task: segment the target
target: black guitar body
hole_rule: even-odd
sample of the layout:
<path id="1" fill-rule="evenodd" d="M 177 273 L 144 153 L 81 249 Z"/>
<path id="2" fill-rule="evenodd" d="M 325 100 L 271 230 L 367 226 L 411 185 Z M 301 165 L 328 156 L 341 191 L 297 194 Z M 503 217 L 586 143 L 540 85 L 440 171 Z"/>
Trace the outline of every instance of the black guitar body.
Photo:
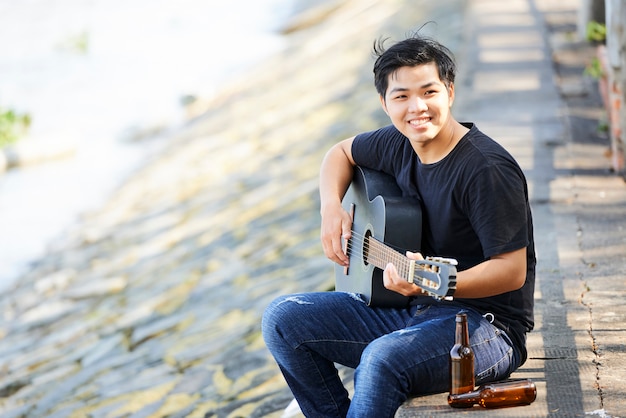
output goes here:
<path id="1" fill-rule="evenodd" d="M 421 246 L 422 213 L 419 200 L 404 198 L 393 177 L 381 172 L 357 166 L 354 171 L 354 178 L 342 202 L 343 208 L 350 212 L 353 204 L 353 236 L 348 253 L 350 260 L 350 265 L 346 273 L 345 268 L 335 264 L 336 290 L 361 294 L 369 306 L 390 307 L 402 307 L 407 306 L 409 298 L 387 289 L 383 285 L 383 270 L 366 262 L 368 248 L 366 239 L 354 239 L 356 234 L 366 238 L 371 236 L 404 254 L 406 250 L 419 251 Z"/>

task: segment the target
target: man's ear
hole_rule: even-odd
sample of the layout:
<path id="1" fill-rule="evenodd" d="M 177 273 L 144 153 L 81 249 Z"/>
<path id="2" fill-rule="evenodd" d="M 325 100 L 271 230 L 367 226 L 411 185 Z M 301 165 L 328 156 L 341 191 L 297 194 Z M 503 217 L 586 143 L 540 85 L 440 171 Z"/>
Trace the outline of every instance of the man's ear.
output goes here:
<path id="1" fill-rule="evenodd" d="M 449 87 L 447 88 L 449 97 L 449 107 L 452 107 L 454 100 L 455 96 L 455 92 L 454 83 L 450 83 Z"/>
<path id="2" fill-rule="evenodd" d="M 381 105 L 386 114 L 389 115 L 387 109 L 385 99 L 383 95 L 379 95 L 379 99 L 381 103 Z"/>

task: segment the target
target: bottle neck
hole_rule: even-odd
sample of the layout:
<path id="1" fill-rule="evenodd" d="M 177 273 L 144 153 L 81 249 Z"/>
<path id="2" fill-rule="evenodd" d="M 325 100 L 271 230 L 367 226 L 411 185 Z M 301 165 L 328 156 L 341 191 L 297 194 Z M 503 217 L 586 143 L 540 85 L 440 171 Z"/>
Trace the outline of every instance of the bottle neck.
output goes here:
<path id="1" fill-rule="evenodd" d="M 458 316 L 456 320 L 455 337 L 455 344 L 459 344 L 465 346 L 469 346 L 469 334 L 468 329 L 467 318 L 465 314 Z"/>
<path id="2" fill-rule="evenodd" d="M 449 402 L 458 403 L 469 405 L 480 404 L 481 394 L 480 389 L 464 393 L 456 394 L 449 394 Z"/>

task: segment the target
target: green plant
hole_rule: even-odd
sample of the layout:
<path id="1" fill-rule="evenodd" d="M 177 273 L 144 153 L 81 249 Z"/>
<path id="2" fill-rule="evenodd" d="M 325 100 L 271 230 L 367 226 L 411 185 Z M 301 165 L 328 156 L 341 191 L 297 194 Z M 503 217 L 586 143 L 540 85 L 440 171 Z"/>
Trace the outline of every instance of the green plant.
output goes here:
<path id="1" fill-rule="evenodd" d="M 591 21 L 587 23 L 586 32 L 586 36 L 587 40 L 591 42 L 602 43 L 606 40 L 606 25 L 595 21 Z M 597 57 L 594 57 L 584 70 L 584 74 L 592 77 L 596 79 L 602 78 L 604 74 L 602 68 L 600 61 Z"/>
<path id="2" fill-rule="evenodd" d="M 598 58 L 594 57 L 589 64 L 585 67 L 584 74 L 594 78 L 597 79 L 601 79 L 604 74 L 604 73 L 601 66 L 600 61 Z"/>
<path id="3" fill-rule="evenodd" d="M 4 109 L 0 108 L 0 148 L 13 144 L 23 136 L 25 135 L 31 123 L 30 115 L 26 114 L 19 114 L 11 109 Z"/>
<path id="4" fill-rule="evenodd" d="M 586 37 L 588 41 L 597 42 L 604 42 L 606 38 L 606 25 L 595 21 L 591 21 L 587 23 L 586 32 Z"/>

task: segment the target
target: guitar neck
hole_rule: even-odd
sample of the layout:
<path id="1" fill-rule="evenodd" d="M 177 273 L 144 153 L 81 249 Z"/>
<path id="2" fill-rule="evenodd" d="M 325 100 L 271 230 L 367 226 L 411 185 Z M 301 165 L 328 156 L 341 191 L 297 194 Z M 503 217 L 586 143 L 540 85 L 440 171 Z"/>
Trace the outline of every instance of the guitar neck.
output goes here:
<path id="1" fill-rule="evenodd" d="M 394 264 L 399 275 L 409 282 L 418 285 L 421 289 L 438 298 L 444 298 L 447 293 L 447 289 L 440 291 L 441 285 L 445 283 L 446 287 L 455 288 L 456 269 L 457 261 L 454 259 L 439 257 L 428 257 L 424 260 L 412 260 L 394 249 L 370 236 L 367 243 L 368 250 L 365 254 L 365 258 L 367 262 L 382 270 L 385 269 L 388 263 Z M 450 278 L 452 278 L 454 283 L 450 283 Z"/>
<path id="2" fill-rule="evenodd" d="M 388 263 L 392 263 L 396 268 L 398 274 L 406 280 L 412 282 L 413 280 L 413 274 L 415 267 L 415 261 L 408 258 L 394 249 L 370 236 L 368 239 L 368 249 L 365 255 L 367 263 L 371 264 L 384 271 Z"/>

